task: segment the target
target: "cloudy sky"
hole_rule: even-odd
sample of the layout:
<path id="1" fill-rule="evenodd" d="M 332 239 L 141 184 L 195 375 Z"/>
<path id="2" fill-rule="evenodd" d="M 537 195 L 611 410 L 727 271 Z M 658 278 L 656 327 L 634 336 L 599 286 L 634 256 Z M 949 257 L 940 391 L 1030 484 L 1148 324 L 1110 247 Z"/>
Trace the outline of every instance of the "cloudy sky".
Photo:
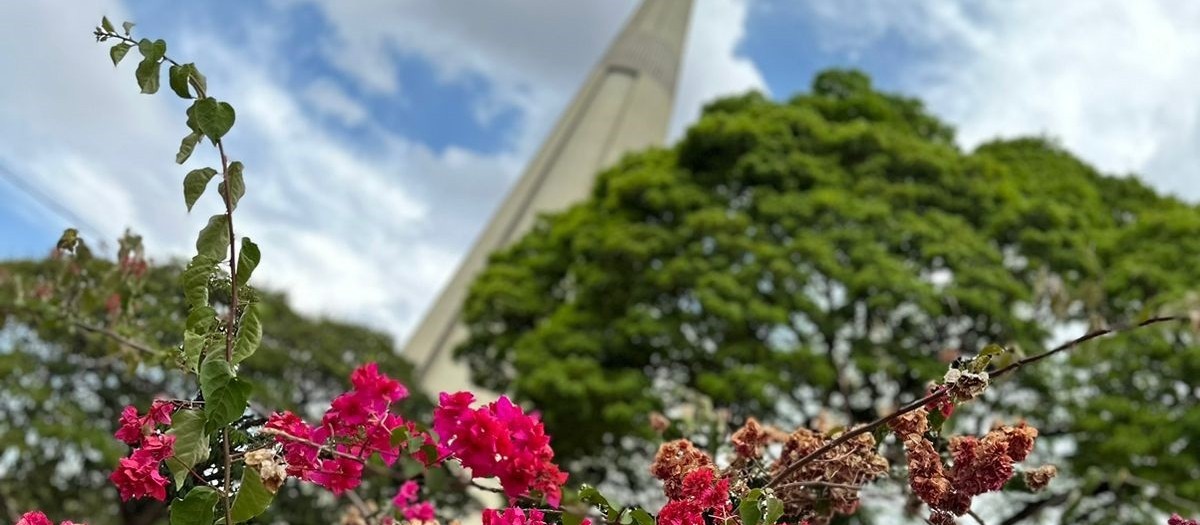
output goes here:
<path id="1" fill-rule="evenodd" d="M 227 139 L 230 155 L 246 163 L 248 192 L 236 219 L 239 232 L 257 240 L 265 253 L 259 273 L 306 312 L 365 322 L 405 338 L 596 59 L 635 6 L 636 0 L 311 0 L 179 2 L 58 0 L 0 2 L 0 18 L 9 22 L 0 40 L 0 203 L 0 258 L 43 256 L 65 226 L 76 225 L 92 240 L 113 239 L 128 226 L 143 234 L 156 259 L 188 254 L 194 231 L 221 206 L 211 191 L 190 218 L 184 211 L 180 182 L 185 171 L 172 160 L 183 131 L 183 103 L 174 97 L 138 95 L 130 59 L 115 72 L 103 47 L 89 34 L 101 16 L 138 22 L 135 35 L 168 40 L 168 55 L 200 65 L 214 95 L 235 104 L 239 122 Z M 1196 201 L 1200 193 L 1200 4 L 1166 1 L 697 0 L 671 135 L 676 138 L 696 116 L 702 103 L 718 95 L 758 88 L 780 99 L 807 88 L 814 73 L 828 67 L 858 67 L 884 88 L 916 95 L 958 128 L 964 148 L 995 136 L 1049 135 L 1105 171 L 1139 175 L 1159 189 Z M 216 162 L 208 151 L 195 155 L 189 168 Z"/>

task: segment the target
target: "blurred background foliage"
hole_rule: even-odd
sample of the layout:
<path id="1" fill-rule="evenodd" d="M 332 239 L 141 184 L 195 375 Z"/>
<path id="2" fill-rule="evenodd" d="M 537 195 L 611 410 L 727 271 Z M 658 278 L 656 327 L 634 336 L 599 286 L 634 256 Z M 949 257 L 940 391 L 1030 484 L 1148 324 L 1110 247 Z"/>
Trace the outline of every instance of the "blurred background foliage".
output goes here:
<path id="1" fill-rule="evenodd" d="M 142 256 L 141 239 L 129 234 L 120 240 L 117 261 L 95 256 L 81 240 L 66 241 L 45 260 L 0 263 L 0 422 L 0 520 L 11 520 L 27 509 L 43 509 L 52 516 L 85 516 L 91 525 L 166 523 L 166 504 L 150 500 L 120 502 L 116 488 L 106 479 L 128 448 L 112 437 L 122 407 L 131 403 L 144 412 L 154 397 L 189 399 L 195 397 L 195 378 L 185 375 L 176 364 L 186 308 L 179 280 L 181 264 L 148 265 Z M 377 361 L 382 370 L 411 386 L 412 366 L 398 354 L 390 335 L 351 324 L 302 315 L 289 308 L 284 294 L 252 290 L 249 299 L 258 303 L 265 331 L 261 348 L 242 368 L 241 376 L 253 382 L 255 418 L 268 411 L 290 409 L 318 421 L 330 399 L 349 388 L 349 373 L 362 362 Z M 342 508 L 328 493 L 293 483 L 285 486 L 264 520 L 297 523 L 336 523 Z M 447 509 L 465 504 L 454 479 L 438 469 L 424 479 Z M 368 474 L 360 495 L 386 503 L 398 484 L 387 476 Z M 415 388 L 400 409 L 405 416 L 427 422 L 432 402 Z M 213 298 L 228 297 L 228 290 L 213 289 Z"/>
<path id="2" fill-rule="evenodd" d="M 865 74 L 830 70 L 815 78 L 812 91 L 780 103 L 755 93 L 713 102 L 677 146 L 631 155 L 599 177 L 590 199 L 544 220 L 513 247 L 495 256 L 472 288 L 465 312 L 471 336 L 458 350 L 480 385 L 513 394 L 542 411 L 558 451 L 582 479 L 635 492 L 648 481 L 643 469 L 655 439 L 647 418 L 654 410 L 685 419 L 697 395 L 729 413 L 729 429 L 753 415 L 788 429 L 822 419 L 863 422 L 922 394 L 953 359 L 998 342 L 1025 356 L 1103 323 L 1126 324 L 1158 311 L 1195 311 L 1192 294 L 1200 280 L 1200 209 L 1149 189 L 1135 178 L 1102 175 L 1046 138 L 996 140 L 968 152 L 955 145 L 953 129 L 925 111 L 920 101 L 876 91 Z M 959 430 L 977 432 L 999 419 L 1023 417 L 1044 430 L 1038 461 L 1055 462 L 1064 473 L 1047 494 L 1011 496 L 999 512 L 1015 524 L 1051 507 L 1061 523 L 1146 523 L 1171 510 L 1195 512 L 1200 496 L 1200 350 L 1189 327 L 1175 326 L 1106 341 L 1024 372 L 951 420 Z M 849 520 L 870 523 L 870 511 Z"/>
<path id="3" fill-rule="evenodd" d="M 675 422 L 666 435 L 688 435 L 711 448 L 750 414 L 787 429 L 820 421 L 864 421 L 921 394 L 952 360 L 998 342 L 1025 356 L 1101 323 L 1128 324 L 1157 311 L 1196 312 L 1200 246 L 1200 209 L 1150 190 L 1135 178 L 1102 175 L 1052 142 L 1037 138 L 994 141 L 967 152 L 955 145 L 953 130 L 912 99 L 879 92 L 857 71 L 829 71 L 815 79 L 812 91 L 778 103 L 756 93 L 714 101 L 678 145 L 632 155 L 599 176 L 591 199 L 544 220 L 517 244 L 495 256 L 473 287 L 465 312 L 471 338 L 458 350 L 481 386 L 510 393 L 541 412 L 574 482 L 600 482 L 632 503 L 651 485 L 645 467 L 659 437 L 649 426 L 649 415 L 660 410 Z M 176 263 L 146 264 L 137 236 L 121 238 L 115 262 L 70 242 L 45 260 L 0 262 L 0 517 L 33 507 L 61 516 L 89 516 L 93 525 L 162 523 L 166 508 L 152 501 L 121 504 L 106 477 L 126 448 L 111 437 L 119 410 L 128 403 L 144 410 L 154 396 L 190 397 L 193 382 L 175 369 L 185 310 Z M 1047 493 L 1005 495 L 998 512 L 1010 523 L 1027 522 L 1040 513 L 1062 523 L 1144 523 L 1171 509 L 1195 512 L 1200 491 L 1200 351 L 1190 327 L 1177 326 L 1108 339 L 1020 373 L 950 419 L 957 429 L 977 433 L 998 419 L 1027 418 L 1044 432 L 1035 463 L 1054 462 L 1063 473 Z M 357 364 L 370 360 L 411 385 L 411 368 L 385 333 L 293 312 L 283 294 L 257 290 L 265 330 L 263 347 L 244 367 L 259 406 L 318 415 Z M 288 484 L 269 519 L 294 523 L 335 523 L 335 501 Z M 435 472 L 426 480 L 445 507 L 464 504 L 451 476 Z M 370 478 L 362 495 L 387 501 L 395 484 Z M 431 402 L 414 390 L 405 415 L 427 415 Z M 904 505 L 901 492 L 884 490 L 873 496 L 894 509 Z M 868 507 L 848 522 L 871 523 L 877 507 Z"/>

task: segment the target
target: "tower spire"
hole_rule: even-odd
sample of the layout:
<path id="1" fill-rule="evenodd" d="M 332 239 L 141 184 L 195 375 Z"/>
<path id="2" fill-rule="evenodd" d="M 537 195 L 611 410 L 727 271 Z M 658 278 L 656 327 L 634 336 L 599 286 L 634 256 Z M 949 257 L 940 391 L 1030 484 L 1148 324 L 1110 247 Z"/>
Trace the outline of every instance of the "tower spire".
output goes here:
<path id="1" fill-rule="evenodd" d="M 428 392 L 465 390 L 471 387 L 467 366 L 453 361 L 453 349 L 468 336 L 460 315 L 470 284 L 485 265 L 490 254 L 511 244 L 530 229 L 539 214 L 563 209 L 586 198 L 599 171 L 615 163 L 625 153 L 665 143 L 693 0 L 643 0 L 587 79 L 459 267 L 407 342 L 404 352 L 416 365 L 416 378 Z"/>

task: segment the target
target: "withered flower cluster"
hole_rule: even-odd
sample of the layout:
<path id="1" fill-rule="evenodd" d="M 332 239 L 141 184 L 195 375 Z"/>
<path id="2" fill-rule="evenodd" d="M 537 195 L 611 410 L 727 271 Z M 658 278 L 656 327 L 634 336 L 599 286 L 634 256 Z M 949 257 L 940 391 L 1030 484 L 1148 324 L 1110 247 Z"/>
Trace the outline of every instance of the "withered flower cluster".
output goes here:
<path id="1" fill-rule="evenodd" d="M 850 515 L 856 512 L 860 504 L 859 487 L 887 474 L 889 463 L 877 451 L 877 444 L 872 434 L 864 433 L 834 448 L 788 476 L 775 488 L 777 496 L 784 501 L 787 514 L 807 517 L 813 525 L 827 523 L 834 514 Z M 828 435 L 805 428 L 798 428 L 784 442 L 782 454 L 769 468 L 772 475 L 777 475 L 790 465 L 829 443 L 833 439 Z"/>
<path id="2" fill-rule="evenodd" d="M 909 482 L 914 494 L 929 506 L 932 511 L 929 521 L 935 525 L 953 524 L 955 517 L 966 514 L 970 509 L 972 498 L 982 493 L 999 490 L 1013 475 L 1015 462 L 1021 462 L 1031 453 L 1038 431 L 1023 422 L 1015 426 L 998 426 L 981 438 L 973 436 L 954 436 L 948 443 L 953 465 L 947 471 L 934 445 L 925 435 L 929 428 L 926 409 L 918 409 L 893 419 L 889 425 L 904 445 L 909 472 Z M 1044 487 L 1056 471 L 1053 467 L 1030 471 L 1034 482 Z"/>

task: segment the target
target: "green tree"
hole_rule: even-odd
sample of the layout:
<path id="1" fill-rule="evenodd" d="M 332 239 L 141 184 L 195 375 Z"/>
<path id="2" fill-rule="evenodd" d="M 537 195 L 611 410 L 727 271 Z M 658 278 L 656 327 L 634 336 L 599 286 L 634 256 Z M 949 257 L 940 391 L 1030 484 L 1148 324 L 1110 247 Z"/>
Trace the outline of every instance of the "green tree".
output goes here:
<path id="1" fill-rule="evenodd" d="M 756 94 L 714 101 L 677 146 L 634 154 L 598 177 L 591 199 L 544 219 L 514 246 L 496 255 L 474 284 L 464 312 L 471 336 L 458 350 L 480 385 L 512 393 L 542 410 L 558 451 L 588 480 L 621 473 L 625 484 L 637 480 L 651 432 L 646 414 L 679 407 L 679 391 L 698 393 L 732 412 L 734 424 L 750 414 L 786 425 L 810 423 L 827 407 L 847 421 L 871 420 L 880 408 L 915 399 L 957 354 L 971 355 L 993 342 L 1030 354 L 1044 349 L 1049 338 L 1098 320 L 1128 322 L 1159 306 L 1179 306 L 1200 276 L 1200 211 L 1152 191 L 1135 179 L 1104 176 L 1045 139 L 1000 140 L 966 153 L 954 144 L 952 129 L 927 112 L 918 100 L 877 92 L 861 72 L 831 71 L 816 77 L 812 92 L 779 104 Z M 992 392 L 986 410 L 999 415 L 1019 404 L 1032 421 L 1050 426 L 1054 439 L 1077 445 L 1074 452 L 1052 457 L 1067 474 L 1052 502 L 1018 501 L 1013 511 L 1059 505 L 1069 509 L 1063 522 L 1110 522 L 1153 507 L 1170 509 L 1200 498 L 1200 409 L 1195 402 L 1200 351 L 1189 332 L 1164 332 L 1145 343 L 1122 339 Z M 1152 489 L 1114 482 L 1125 471 L 1132 472 L 1172 498 L 1147 496 Z M 1156 438 L 1148 444 L 1105 440 L 1114 434 L 1132 441 L 1149 432 Z M 1134 374 L 1152 374 L 1147 388 L 1129 379 Z M 1036 409 L 1064 403 L 1066 410 Z"/>
<path id="2" fill-rule="evenodd" d="M 128 235 L 121 240 L 117 262 L 93 256 L 84 243 L 58 250 L 47 260 L 0 262 L 0 415 L 0 520 L 12 520 L 24 510 L 42 509 L 54 516 L 89 516 L 89 523 L 137 525 L 166 522 L 166 504 L 145 499 L 122 503 L 107 477 L 127 447 L 112 437 L 122 406 L 135 403 L 143 412 L 153 397 L 192 398 L 188 378 L 177 370 L 186 306 L 179 280 L 181 264 L 144 265 L 139 238 Z M 244 364 L 241 376 L 253 382 L 257 411 L 294 410 L 315 420 L 334 396 L 346 390 L 350 371 L 363 362 L 376 361 L 381 369 L 411 385 L 412 366 L 397 354 L 392 336 L 353 324 L 301 315 L 290 308 L 284 294 L 254 289 L 249 297 L 257 303 L 265 329 L 258 356 Z M 336 523 L 342 505 L 317 492 L 293 483 L 283 487 L 270 517 L 292 523 Z M 396 487 L 394 479 L 369 475 L 360 493 L 377 501 L 388 501 Z M 433 404 L 414 388 L 403 406 L 407 416 L 427 417 Z M 452 481 L 438 470 L 425 479 L 449 506 L 464 503 L 454 490 L 435 490 Z M 220 304 L 228 292 L 215 288 L 211 291 Z M 61 246 L 80 242 L 69 232 Z"/>

